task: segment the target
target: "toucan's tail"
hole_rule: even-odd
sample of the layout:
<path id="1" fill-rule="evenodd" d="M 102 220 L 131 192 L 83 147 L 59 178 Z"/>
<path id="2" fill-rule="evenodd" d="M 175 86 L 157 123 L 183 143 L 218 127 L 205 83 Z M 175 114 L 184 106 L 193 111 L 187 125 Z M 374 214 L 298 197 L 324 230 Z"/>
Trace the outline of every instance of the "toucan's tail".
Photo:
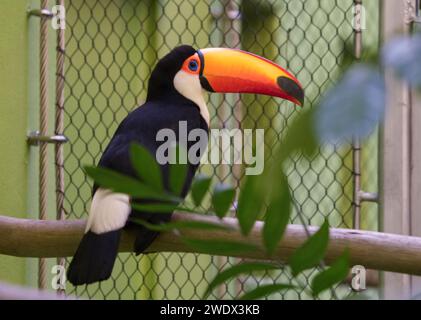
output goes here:
<path id="1" fill-rule="evenodd" d="M 111 275 L 116 257 L 118 252 L 118 248 L 121 234 L 121 229 L 113 231 L 100 234 L 96 234 L 90 231 L 85 234 L 80 244 L 68 269 L 67 278 L 74 286 L 88 284 L 108 279 Z"/>

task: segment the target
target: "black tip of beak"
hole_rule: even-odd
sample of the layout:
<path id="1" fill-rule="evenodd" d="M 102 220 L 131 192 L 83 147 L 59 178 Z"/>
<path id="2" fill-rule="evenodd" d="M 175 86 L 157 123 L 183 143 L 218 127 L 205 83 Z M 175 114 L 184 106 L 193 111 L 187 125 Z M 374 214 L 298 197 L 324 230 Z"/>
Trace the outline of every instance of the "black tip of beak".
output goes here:
<path id="1" fill-rule="evenodd" d="M 296 99 L 300 104 L 302 106 L 304 102 L 304 90 L 293 80 L 289 78 L 281 76 L 277 78 L 277 83 L 278 85 L 281 89 L 283 91 L 288 95 Z"/>
<path id="2" fill-rule="evenodd" d="M 202 88 L 210 92 L 215 92 L 213 88 L 211 86 L 207 79 L 203 76 L 201 76 L 199 77 Z"/>

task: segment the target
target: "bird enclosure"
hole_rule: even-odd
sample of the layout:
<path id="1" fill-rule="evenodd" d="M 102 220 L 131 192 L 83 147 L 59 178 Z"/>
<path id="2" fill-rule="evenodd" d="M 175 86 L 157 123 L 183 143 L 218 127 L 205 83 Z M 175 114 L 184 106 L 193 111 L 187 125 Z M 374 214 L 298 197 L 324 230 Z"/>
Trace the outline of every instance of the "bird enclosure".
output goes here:
<path id="1" fill-rule="evenodd" d="M 318 98 L 340 75 L 341 64 L 346 55 L 356 55 L 355 49 L 377 51 L 378 41 L 378 1 L 368 1 L 364 6 L 368 16 L 362 39 L 357 35 L 354 24 L 355 1 L 259 1 L 255 0 L 215 1 L 172 1 L 98 0 L 80 1 L 67 1 L 64 104 L 64 134 L 71 140 L 64 148 L 64 208 L 66 219 L 85 218 L 89 209 L 92 183 L 82 170 L 83 165 L 97 163 L 100 155 L 122 119 L 145 100 L 149 76 L 157 60 L 177 45 L 190 44 L 196 48 L 219 47 L 239 48 L 261 55 L 286 67 L 297 76 L 305 88 L 305 108 L 309 108 Z M 372 137 L 360 145 L 350 143 L 347 147 L 326 146 L 320 149 L 318 156 L 312 159 L 292 158 L 287 174 L 296 204 L 304 214 L 309 224 L 318 225 L 327 217 L 333 227 L 349 228 L 354 227 L 376 231 L 378 227 L 378 209 L 376 203 L 360 203 L 355 194 L 361 190 L 377 192 L 377 133 L 373 132 Z M 239 259 L 186 253 L 161 253 L 147 255 L 119 254 L 112 280 L 76 289 L 68 288 L 68 292 L 83 296 L 102 298 L 147 299 L 194 299 L 199 297 L 212 277 Z M 271 148 L 276 140 L 282 139 L 283 133 L 299 110 L 286 103 L 268 97 L 228 94 L 223 97 L 210 95 L 208 104 L 211 108 L 211 128 L 261 128 L 266 130 L 265 153 L 270 158 Z M 212 299 L 234 298 L 242 291 L 252 286 L 291 276 L 286 271 L 239 278 L 213 292 Z M 214 182 L 221 181 L 239 187 L 243 174 L 240 165 L 203 165 L 199 171 L 214 176 Z M 304 292 L 290 290 L 273 298 L 297 299 L 308 298 Z M 339 286 L 337 290 L 339 295 L 348 295 L 350 290 Z M 313 275 L 309 271 L 301 280 L 307 283 Z M 295 217 L 291 223 L 299 222 Z"/>

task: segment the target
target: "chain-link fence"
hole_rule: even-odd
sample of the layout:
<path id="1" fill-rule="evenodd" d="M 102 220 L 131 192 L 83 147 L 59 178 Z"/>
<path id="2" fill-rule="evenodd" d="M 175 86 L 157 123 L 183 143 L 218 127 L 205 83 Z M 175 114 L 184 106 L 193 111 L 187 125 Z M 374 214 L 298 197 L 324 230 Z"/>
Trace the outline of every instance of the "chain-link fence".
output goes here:
<path id="1" fill-rule="evenodd" d="M 89 210 L 92 183 L 82 171 L 83 165 L 97 163 L 101 154 L 121 120 L 132 110 L 143 103 L 146 96 L 148 77 L 157 60 L 177 45 L 189 44 L 197 48 L 216 47 L 234 47 L 253 52 L 275 61 L 295 74 L 305 88 L 306 96 L 305 107 L 309 108 L 317 99 L 340 75 L 340 64 L 347 50 L 353 50 L 353 0 L 287 0 L 283 1 L 233 0 L 208 1 L 204 0 L 171 1 L 165 0 L 74 0 L 66 2 L 67 16 L 66 39 L 65 133 L 71 142 L 65 146 L 65 208 L 71 218 L 83 218 Z M 69 288 L 68 292 L 90 297 L 113 299 L 189 299 L 200 298 L 208 283 L 220 269 L 239 261 L 237 259 L 197 254 L 162 253 L 136 256 L 132 254 L 119 254 L 111 280 L 75 289 Z M 327 216 L 332 227 L 351 227 L 353 216 L 353 168 L 351 147 L 325 146 L 314 159 L 294 158 L 287 170 L 290 186 L 299 209 L 303 212 L 309 224 L 318 225 Z M 212 94 L 208 99 L 211 115 L 211 128 L 264 128 L 267 134 L 265 152 L 269 157 L 271 147 L 281 136 L 299 110 L 290 103 L 268 97 L 229 94 L 225 95 Z M 234 280 L 215 290 L 211 299 L 232 298 L 255 285 L 291 277 L 286 269 L 281 272 L 267 272 Z M 377 191 L 377 139 L 375 135 L 363 144 L 362 167 L 362 186 L 364 190 Z M 363 49 L 376 49 L 378 29 L 378 1 L 369 1 L 365 7 L 366 28 L 363 32 Z M 220 181 L 239 186 L 243 173 L 237 165 L 206 165 L 201 166 L 201 172 L 215 177 L 214 181 Z M 362 229 L 377 229 L 377 208 L 375 204 L 364 204 L 362 210 Z M 280 295 L 273 295 L 272 298 L 298 299 L 309 298 L 304 291 L 292 289 Z M 299 280 L 303 283 L 309 283 L 314 270 L 304 274 Z M 338 286 L 337 292 L 341 297 L 348 292 L 347 286 Z"/>

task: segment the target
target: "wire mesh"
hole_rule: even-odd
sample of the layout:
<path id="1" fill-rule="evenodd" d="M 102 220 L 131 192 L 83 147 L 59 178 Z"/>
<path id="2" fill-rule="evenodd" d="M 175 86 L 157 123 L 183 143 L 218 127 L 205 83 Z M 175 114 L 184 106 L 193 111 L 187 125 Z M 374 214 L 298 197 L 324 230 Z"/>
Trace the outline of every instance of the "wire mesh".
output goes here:
<path id="1" fill-rule="evenodd" d="M 326 88 L 335 82 L 340 74 L 340 64 L 347 48 L 352 48 L 353 0 L 290 0 L 286 1 L 230 0 L 209 1 L 201 0 L 174 1 L 160 0 L 73 0 L 67 2 L 66 40 L 65 133 L 71 142 L 65 146 L 65 208 L 69 218 L 83 218 L 89 210 L 92 183 L 85 175 L 82 169 L 83 165 L 96 163 L 121 120 L 132 110 L 144 102 L 148 77 L 157 60 L 177 45 L 189 44 L 197 48 L 214 47 L 235 47 L 250 51 L 275 61 L 295 74 L 306 89 L 306 107 L 311 107 Z M 193 299 L 200 298 L 209 282 L 218 271 L 239 261 L 238 259 L 197 254 L 161 253 L 137 256 L 130 254 L 119 254 L 111 280 L 83 287 L 68 288 L 68 292 L 88 297 L 112 299 Z M 287 171 L 289 182 L 295 201 L 309 224 L 318 225 L 327 217 L 332 227 L 352 227 L 352 149 L 348 146 L 324 146 L 314 159 L 292 158 Z M 265 154 L 269 158 L 272 145 L 280 139 L 299 110 L 277 99 L 252 95 L 213 95 L 208 98 L 212 128 L 265 128 L 267 135 L 265 142 Z M 211 299 L 230 299 L 258 284 L 287 280 L 291 276 L 286 268 L 280 272 L 268 272 L 240 278 L 225 284 L 213 292 Z M 375 134 L 363 144 L 362 181 L 364 190 L 375 191 L 377 178 L 375 174 L 377 139 Z M 238 187 L 243 176 L 242 169 L 234 165 L 207 165 L 200 168 L 203 173 L 214 176 L 215 181 L 228 182 Z M 364 34 L 364 48 L 377 48 L 378 1 L 370 1 L 366 7 L 367 30 Z M 377 206 L 364 204 L 362 210 L 362 228 L 377 229 Z M 270 298 L 297 299 L 310 298 L 304 290 L 293 289 Z M 302 275 L 300 281 L 308 285 L 315 272 L 312 270 Z M 348 286 L 338 286 L 335 291 L 342 297 L 349 293 Z M 295 213 L 291 222 L 298 222 Z"/>

